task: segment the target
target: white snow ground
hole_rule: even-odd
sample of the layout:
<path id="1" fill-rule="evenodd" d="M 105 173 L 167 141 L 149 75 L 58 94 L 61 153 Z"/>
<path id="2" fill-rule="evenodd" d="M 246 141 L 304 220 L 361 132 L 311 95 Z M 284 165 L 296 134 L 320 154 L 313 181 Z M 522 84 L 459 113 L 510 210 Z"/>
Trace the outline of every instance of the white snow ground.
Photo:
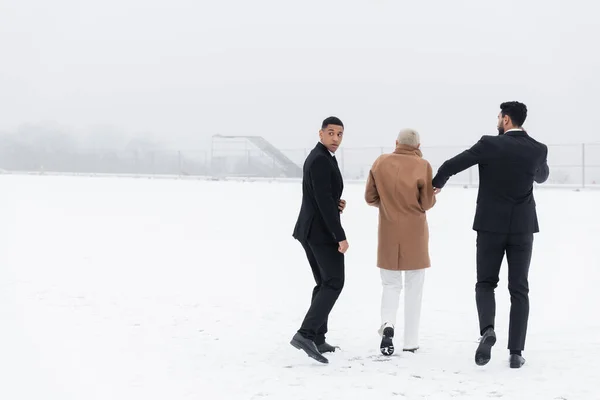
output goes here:
<path id="1" fill-rule="evenodd" d="M 378 351 L 380 283 L 375 261 L 377 211 L 364 205 L 362 184 L 347 185 L 345 196 L 349 205 L 343 219 L 351 247 L 347 255 L 347 284 L 331 316 L 328 340 L 343 350 L 330 356 L 330 365 L 320 365 L 288 345 L 308 305 L 313 281 L 301 247 L 290 237 L 301 197 L 299 183 L 243 183 L 111 178 L 0 176 L 0 399 L 86 400 L 99 399 L 388 399 L 598 399 L 598 361 L 600 357 L 599 281 L 600 191 L 579 192 L 557 189 L 536 190 L 541 229 L 536 239 L 530 279 L 531 313 L 525 365 L 521 370 L 508 369 L 506 349 L 509 301 L 504 264 L 498 295 L 497 343 L 489 365 L 478 368 L 472 360 L 478 337 L 474 292 L 475 234 L 471 229 L 476 189 L 446 188 L 438 197 L 438 204 L 429 214 L 433 266 L 427 273 L 419 353 L 383 358 Z"/>

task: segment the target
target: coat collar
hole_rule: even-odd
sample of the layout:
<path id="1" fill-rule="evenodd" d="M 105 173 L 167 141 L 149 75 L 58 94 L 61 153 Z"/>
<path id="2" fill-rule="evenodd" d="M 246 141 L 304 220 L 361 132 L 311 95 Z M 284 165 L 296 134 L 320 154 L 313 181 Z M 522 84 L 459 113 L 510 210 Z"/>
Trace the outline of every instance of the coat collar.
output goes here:
<path id="1" fill-rule="evenodd" d="M 504 133 L 505 135 L 512 136 L 528 136 L 526 131 L 521 129 L 522 130 L 511 130 Z"/>
<path id="2" fill-rule="evenodd" d="M 394 151 L 394 154 L 413 155 L 415 155 L 422 158 L 422 154 L 421 150 L 415 147 L 407 145 L 398 145 Z"/>
<path id="3" fill-rule="evenodd" d="M 333 157 L 335 155 L 331 153 L 327 147 L 320 142 L 318 142 L 316 146 L 316 148 L 320 149 L 323 153 L 327 154 Z"/>

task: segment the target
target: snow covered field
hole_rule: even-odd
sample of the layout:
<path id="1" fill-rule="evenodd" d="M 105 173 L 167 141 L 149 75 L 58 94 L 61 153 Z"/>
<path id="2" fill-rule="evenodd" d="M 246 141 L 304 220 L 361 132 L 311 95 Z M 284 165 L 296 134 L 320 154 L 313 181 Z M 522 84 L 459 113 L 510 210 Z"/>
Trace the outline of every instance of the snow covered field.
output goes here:
<path id="1" fill-rule="evenodd" d="M 331 316 L 328 341 L 343 348 L 329 357 L 330 365 L 320 365 L 288 345 L 308 306 L 313 282 L 302 248 L 290 237 L 301 200 L 299 183 L 255 183 L 68 177 L 0 176 L 0 400 L 186 399 L 488 399 L 599 399 L 597 384 L 600 353 L 600 282 L 600 191 L 580 192 L 557 189 L 536 190 L 541 232 L 536 237 L 530 278 L 531 312 L 525 365 L 520 371 L 507 368 L 508 299 L 505 264 L 498 292 L 497 343 L 490 364 L 478 368 L 473 361 L 478 335 L 474 296 L 475 262 L 475 234 L 471 229 L 476 189 L 446 188 L 438 197 L 438 204 L 429 214 L 433 267 L 427 272 L 419 353 L 383 358 L 378 351 L 380 283 L 375 261 L 377 211 L 363 203 L 363 185 L 347 185 L 344 198 L 349 202 L 343 220 L 350 243 L 346 267 L 347 284 Z"/>

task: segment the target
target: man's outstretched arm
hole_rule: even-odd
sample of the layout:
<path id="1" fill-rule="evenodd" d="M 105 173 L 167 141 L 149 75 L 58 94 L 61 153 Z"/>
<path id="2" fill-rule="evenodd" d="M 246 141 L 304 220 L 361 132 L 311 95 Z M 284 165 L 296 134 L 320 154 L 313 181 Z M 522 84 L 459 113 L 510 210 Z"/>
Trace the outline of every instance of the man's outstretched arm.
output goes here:
<path id="1" fill-rule="evenodd" d="M 442 189 L 450 177 L 459 173 L 480 162 L 484 159 L 487 148 L 486 137 L 484 136 L 474 145 L 469 149 L 446 161 L 442 165 L 438 170 L 435 177 L 433 179 L 433 187 L 437 189 Z"/>

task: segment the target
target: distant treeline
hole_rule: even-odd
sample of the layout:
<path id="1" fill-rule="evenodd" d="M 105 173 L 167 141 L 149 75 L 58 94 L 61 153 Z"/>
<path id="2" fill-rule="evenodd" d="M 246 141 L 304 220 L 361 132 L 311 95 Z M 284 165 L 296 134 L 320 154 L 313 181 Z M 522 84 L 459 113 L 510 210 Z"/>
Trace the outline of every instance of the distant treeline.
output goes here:
<path id="1" fill-rule="evenodd" d="M 28 125 L 20 128 L 15 132 L 0 132 L 0 169 L 8 171 L 40 171 L 87 173 L 129 173 L 152 174 L 205 174 L 207 166 L 207 156 L 205 151 L 195 151 L 184 152 L 168 149 L 159 143 L 144 137 L 128 139 L 114 131 L 98 129 L 83 137 L 79 137 L 63 129 L 45 126 Z"/>

